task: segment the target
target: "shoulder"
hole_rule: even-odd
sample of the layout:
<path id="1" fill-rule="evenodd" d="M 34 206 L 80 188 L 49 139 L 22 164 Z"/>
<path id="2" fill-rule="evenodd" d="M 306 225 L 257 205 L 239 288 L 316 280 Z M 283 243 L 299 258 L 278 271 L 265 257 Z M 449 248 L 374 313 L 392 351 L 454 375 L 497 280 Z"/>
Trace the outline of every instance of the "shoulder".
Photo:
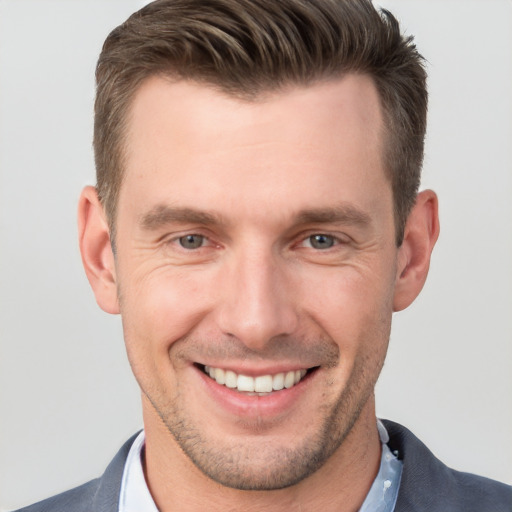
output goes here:
<path id="1" fill-rule="evenodd" d="M 87 483 L 58 495 L 52 497 L 24 508 L 20 509 L 16 512 L 78 512 L 90 512 L 92 508 L 93 499 L 99 485 L 99 479 L 95 479 Z"/>
<path id="2" fill-rule="evenodd" d="M 117 512 L 119 504 L 119 498 L 125 463 L 131 446 L 139 433 L 133 436 L 124 444 L 110 463 L 101 477 L 90 481 L 80 486 L 42 501 L 16 511 L 17 512 Z"/>
<path id="3" fill-rule="evenodd" d="M 434 456 L 432 452 L 410 431 L 397 423 L 383 420 L 390 437 L 389 444 L 391 451 L 398 451 L 399 457 L 403 463 L 403 474 L 396 508 L 396 512 L 406 511 L 427 511 L 432 512 L 449 510 L 453 512 L 459 511 L 470 512 L 512 512 L 512 487 L 508 485 L 479 476 L 454 470 L 447 466 Z"/>

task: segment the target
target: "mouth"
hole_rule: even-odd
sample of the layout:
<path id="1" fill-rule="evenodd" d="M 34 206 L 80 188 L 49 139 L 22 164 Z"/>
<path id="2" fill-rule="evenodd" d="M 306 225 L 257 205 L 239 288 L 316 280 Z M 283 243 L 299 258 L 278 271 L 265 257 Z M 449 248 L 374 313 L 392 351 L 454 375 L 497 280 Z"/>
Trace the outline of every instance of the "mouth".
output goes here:
<path id="1" fill-rule="evenodd" d="M 318 367 L 304 369 L 304 368 L 273 374 L 267 374 L 255 376 L 250 376 L 242 374 L 238 374 L 233 371 L 205 365 L 197 365 L 202 371 L 218 384 L 247 395 L 267 396 L 274 392 L 292 388 L 315 371 Z"/>

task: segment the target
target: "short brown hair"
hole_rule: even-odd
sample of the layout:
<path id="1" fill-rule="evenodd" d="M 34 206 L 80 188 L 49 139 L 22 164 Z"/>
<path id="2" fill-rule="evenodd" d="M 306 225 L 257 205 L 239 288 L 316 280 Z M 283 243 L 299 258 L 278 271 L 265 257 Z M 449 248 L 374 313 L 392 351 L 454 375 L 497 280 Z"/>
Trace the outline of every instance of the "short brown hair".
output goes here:
<path id="1" fill-rule="evenodd" d="M 118 194 L 122 181 L 126 118 L 132 99 L 142 82 L 151 76 L 160 75 L 207 84 L 228 94 L 249 100 L 266 91 L 272 91 L 291 84 L 306 85 L 350 72 L 364 73 L 372 77 L 379 93 L 385 119 L 385 166 L 392 184 L 397 245 L 401 245 L 406 219 L 414 203 L 419 185 L 423 155 L 427 105 L 426 74 L 422 59 L 410 37 L 402 36 L 397 20 L 386 10 L 376 11 L 370 0 L 157 0 L 135 13 L 124 23 L 112 31 L 105 41 L 96 69 L 97 91 L 95 106 L 94 144 L 98 194 L 105 208 L 113 242 Z"/>

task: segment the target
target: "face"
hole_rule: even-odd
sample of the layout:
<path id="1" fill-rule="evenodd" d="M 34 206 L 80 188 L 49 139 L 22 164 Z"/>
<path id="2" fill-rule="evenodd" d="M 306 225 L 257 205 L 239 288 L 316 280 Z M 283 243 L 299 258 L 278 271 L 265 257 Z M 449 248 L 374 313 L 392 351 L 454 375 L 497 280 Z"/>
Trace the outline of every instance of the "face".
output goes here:
<path id="1" fill-rule="evenodd" d="M 311 475 L 335 454 L 362 414 L 373 414 L 372 393 L 384 359 L 389 335 L 397 260 L 391 188 L 382 161 L 382 117 L 377 94 L 370 78 L 350 76 L 305 88 L 294 88 L 250 102 L 235 100 L 203 86 L 154 78 L 145 83 L 136 95 L 129 118 L 125 175 L 118 204 L 115 274 L 127 348 L 132 368 L 143 392 L 146 423 L 165 424 L 171 444 L 184 452 L 204 474 L 224 485 L 240 489 L 273 489 L 289 486 Z"/>

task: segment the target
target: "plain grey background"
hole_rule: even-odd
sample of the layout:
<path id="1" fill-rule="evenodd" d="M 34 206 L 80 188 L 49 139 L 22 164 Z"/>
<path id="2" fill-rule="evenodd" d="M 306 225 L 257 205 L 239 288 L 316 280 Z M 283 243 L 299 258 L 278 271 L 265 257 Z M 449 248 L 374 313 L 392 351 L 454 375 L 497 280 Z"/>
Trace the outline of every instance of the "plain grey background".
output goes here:
<path id="1" fill-rule="evenodd" d="M 145 2 L 132 0 L 0 0 L 0 511 L 21 506 L 98 476 L 125 439 L 142 426 L 138 390 L 124 353 L 120 319 L 103 313 L 96 305 L 81 267 L 76 238 L 76 202 L 82 186 L 95 182 L 91 144 L 94 65 L 106 34 Z M 380 3 L 396 14 L 409 34 L 414 34 L 421 53 L 428 59 L 430 94 L 429 128 L 423 184 L 439 192 L 442 229 L 427 285 L 417 302 L 408 310 L 395 316 L 390 351 L 377 391 L 378 415 L 402 422 L 420 436 L 439 457 L 453 467 L 512 483 L 512 2 L 508 0 L 384 0 Z"/>

